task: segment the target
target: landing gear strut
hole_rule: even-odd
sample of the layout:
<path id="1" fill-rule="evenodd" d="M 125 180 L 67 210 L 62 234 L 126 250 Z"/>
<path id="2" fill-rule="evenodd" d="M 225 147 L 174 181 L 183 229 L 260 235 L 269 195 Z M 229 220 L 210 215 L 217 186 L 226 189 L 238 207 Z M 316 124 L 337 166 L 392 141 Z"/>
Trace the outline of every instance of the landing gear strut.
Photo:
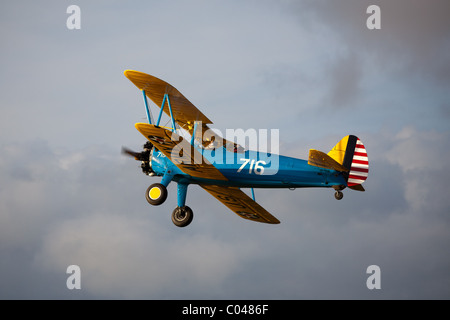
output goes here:
<path id="1" fill-rule="evenodd" d="M 172 214 L 172 222 L 178 227 L 186 227 L 192 222 L 193 218 L 193 213 L 192 209 L 185 205 L 187 192 L 188 184 L 179 182 L 177 186 L 178 205 L 175 209 Z M 167 170 L 164 175 L 160 183 L 155 183 L 149 186 L 146 191 L 146 200 L 152 205 L 161 205 L 167 199 L 168 193 L 166 186 L 170 183 L 174 175 L 173 170 Z"/>

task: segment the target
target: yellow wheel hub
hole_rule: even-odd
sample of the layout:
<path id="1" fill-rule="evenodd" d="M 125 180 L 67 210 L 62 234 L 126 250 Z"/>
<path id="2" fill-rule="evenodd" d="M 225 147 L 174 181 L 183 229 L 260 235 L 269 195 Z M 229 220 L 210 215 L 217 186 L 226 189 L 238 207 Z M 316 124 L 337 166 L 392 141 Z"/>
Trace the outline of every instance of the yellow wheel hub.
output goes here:
<path id="1" fill-rule="evenodd" d="M 162 194 L 161 190 L 157 187 L 154 187 L 150 189 L 149 193 L 149 197 L 153 200 L 158 200 L 156 199 L 160 198 L 161 194 Z"/>

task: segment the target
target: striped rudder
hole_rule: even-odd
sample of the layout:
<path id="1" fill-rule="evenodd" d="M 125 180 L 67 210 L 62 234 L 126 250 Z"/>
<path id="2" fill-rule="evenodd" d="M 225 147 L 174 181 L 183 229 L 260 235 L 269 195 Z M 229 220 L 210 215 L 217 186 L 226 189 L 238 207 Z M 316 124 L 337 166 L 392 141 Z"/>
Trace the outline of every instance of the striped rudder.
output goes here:
<path id="1" fill-rule="evenodd" d="M 347 181 L 348 188 L 362 184 L 367 179 L 369 170 L 369 165 L 367 153 L 365 147 L 358 137 L 350 135 L 343 138 L 328 154 L 332 158 L 349 170 Z"/>
<path id="2" fill-rule="evenodd" d="M 369 165 L 367 153 L 365 148 L 361 140 L 355 137 L 356 138 L 356 142 L 351 163 L 350 168 L 349 176 L 347 182 L 349 187 L 361 184 L 367 179 L 369 170 Z"/>

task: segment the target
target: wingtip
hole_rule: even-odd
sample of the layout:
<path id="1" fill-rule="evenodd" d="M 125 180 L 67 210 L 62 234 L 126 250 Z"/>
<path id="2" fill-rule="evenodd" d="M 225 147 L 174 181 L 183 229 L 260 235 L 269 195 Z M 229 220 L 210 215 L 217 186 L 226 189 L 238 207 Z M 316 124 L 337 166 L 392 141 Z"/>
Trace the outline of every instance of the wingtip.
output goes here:
<path id="1" fill-rule="evenodd" d="M 136 123 L 135 124 L 135 128 L 140 132 L 143 134 L 144 134 L 143 131 L 144 130 L 150 126 L 152 126 L 147 123 L 143 123 L 140 122 Z"/>
<path id="2" fill-rule="evenodd" d="M 126 77 L 131 80 L 131 78 L 134 76 L 132 75 L 141 74 L 146 75 L 145 73 L 135 70 L 130 69 L 126 69 L 124 72 L 125 77 Z"/>
<path id="3" fill-rule="evenodd" d="M 275 221 L 269 222 L 272 224 L 280 224 L 281 223 L 277 218 L 273 217 Z"/>
<path id="4" fill-rule="evenodd" d="M 124 71 L 125 78 L 126 76 L 129 80 L 130 78 L 130 73 L 135 72 L 135 70 L 127 69 Z"/>

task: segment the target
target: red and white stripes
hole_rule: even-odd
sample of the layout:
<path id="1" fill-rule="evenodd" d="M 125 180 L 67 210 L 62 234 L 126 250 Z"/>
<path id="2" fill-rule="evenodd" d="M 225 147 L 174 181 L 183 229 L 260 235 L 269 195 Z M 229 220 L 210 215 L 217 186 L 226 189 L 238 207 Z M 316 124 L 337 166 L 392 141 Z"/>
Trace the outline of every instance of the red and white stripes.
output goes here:
<path id="1" fill-rule="evenodd" d="M 353 157 L 349 174 L 348 183 L 348 187 L 361 184 L 367 179 L 369 170 L 369 164 L 366 150 L 362 142 L 358 138 L 356 144 Z"/>

